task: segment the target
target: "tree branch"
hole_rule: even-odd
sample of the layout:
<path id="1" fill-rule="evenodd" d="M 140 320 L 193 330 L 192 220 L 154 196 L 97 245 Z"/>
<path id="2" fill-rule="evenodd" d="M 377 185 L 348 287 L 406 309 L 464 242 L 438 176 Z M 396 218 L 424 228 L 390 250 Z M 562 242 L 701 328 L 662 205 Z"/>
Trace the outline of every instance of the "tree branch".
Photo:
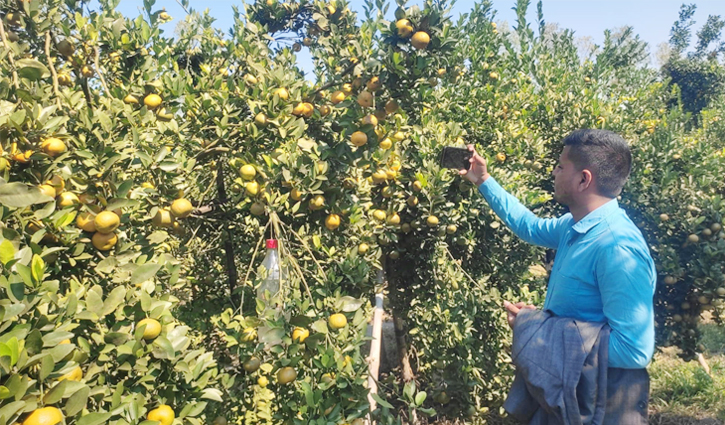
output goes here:
<path id="1" fill-rule="evenodd" d="M 95 55 L 94 60 L 94 65 L 102 86 L 104 89 L 106 95 L 110 97 L 110 92 L 104 78 L 102 70 L 100 66 L 99 60 L 100 52 L 98 46 L 94 46 Z"/>
<path id="2" fill-rule="evenodd" d="M 325 84 L 318 89 L 312 92 L 308 97 L 312 97 L 320 92 L 329 88 L 340 84 L 341 82 L 337 80 L 333 80 Z M 358 62 L 351 62 L 351 63 L 346 69 L 342 71 L 338 78 L 343 77 L 353 71 Z"/>
<path id="3" fill-rule="evenodd" d="M 51 32 L 46 30 L 45 43 L 45 53 L 48 61 L 52 76 L 53 86 L 53 91 L 56 97 L 56 102 L 58 107 L 61 108 L 60 94 L 59 89 L 58 76 L 50 52 L 50 47 L 52 39 Z"/>
<path id="4" fill-rule="evenodd" d="M 13 84 L 17 90 L 19 88 L 19 79 L 16 68 L 13 54 L 8 40 L 6 34 L 2 20 L 0 20 L 0 37 L 3 43 L 3 45 L 7 47 L 7 54 L 12 68 Z"/>
<path id="5" fill-rule="evenodd" d="M 239 296 L 234 294 L 238 281 L 238 273 L 235 264 L 235 260 L 234 245 L 231 231 L 228 227 L 223 230 L 226 234 L 224 245 L 228 286 L 230 291 L 230 297 L 233 308 L 238 305 L 240 309 L 242 307 L 239 304 Z M 219 167 L 217 175 L 216 186 L 217 186 L 218 198 L 221 203 L 227 203 L 227 196 L 224 183 L 224 177 L 223 168 Z"/>

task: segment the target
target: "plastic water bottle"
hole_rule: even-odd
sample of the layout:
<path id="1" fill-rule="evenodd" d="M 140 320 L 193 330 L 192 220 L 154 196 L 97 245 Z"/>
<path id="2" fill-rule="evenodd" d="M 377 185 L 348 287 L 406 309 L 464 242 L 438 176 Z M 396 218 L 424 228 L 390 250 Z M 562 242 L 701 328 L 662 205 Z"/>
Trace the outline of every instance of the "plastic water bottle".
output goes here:
<path id="1" fill-rule="evenodd" d="M 277 295 L 280 290 L 280 282 L 282 278 L 282 273 L 278 251 L 278 240 L 274 239 L 268 239 L 266 242 L 266 255 L 262 263 L 262 264 L 267 271 L 267 275 L 257 290 L 257 298 L 269 306 L 271 304 L 271 300 Z"/>

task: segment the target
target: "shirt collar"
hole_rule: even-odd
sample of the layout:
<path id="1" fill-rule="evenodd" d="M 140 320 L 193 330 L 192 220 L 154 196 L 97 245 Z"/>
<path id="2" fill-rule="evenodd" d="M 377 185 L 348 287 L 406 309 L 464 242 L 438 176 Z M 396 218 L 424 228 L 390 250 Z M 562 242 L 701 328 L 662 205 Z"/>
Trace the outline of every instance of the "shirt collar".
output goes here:
<path id="1" fill-rule="evenodd" d="M 587 233 L 590 229 L 617 210 L 619 207 L 617 199 L 615 198 L 610 201 L 602 205 L 588 214 L 572 226 L 573 230 L 579 233 L 583 234 Z"/>

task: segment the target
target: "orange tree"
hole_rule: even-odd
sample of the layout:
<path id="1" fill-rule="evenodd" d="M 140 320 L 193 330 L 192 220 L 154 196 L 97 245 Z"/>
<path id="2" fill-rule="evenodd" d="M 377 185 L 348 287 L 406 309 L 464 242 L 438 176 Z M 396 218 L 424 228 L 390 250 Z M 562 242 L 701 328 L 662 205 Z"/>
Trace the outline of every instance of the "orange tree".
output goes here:
<path id="1" fill-rule="evenodd" d="M 699 349 L 697 322 L 707 309 L 720 324 L 723 311 L 725 245 L 722 172 L 722 98 L 712 102 L 702 114 L 702 127 L 690 128 L 690 118 L 678 104 L 678 92 L 659 79 L 657 71 L 643 66 L 645 46 L 630 29 L 606 33 L 603 47 L 580 55 L 571 32 L 545 25 L 542 4 L 538 3 L 538 34 L 525 19 L 529 1 L 516 2 L 517 21 L 512 29 L 497 27 L 490 2 L 480 2 L 453 32 L 460 42 L 440 74 L 440 85 L 428 94 L 429 111 L 419 117 L 409 117 L 420 125 L 415 145 L 406 155 L 425 187 L 417 197 L 426 201 L 409 203 L 406 212 L 446 204 L 446 220 L 453 225 L 448 233 L 436 226 L 435 239 L 406 234 L 399 240 L 400 259 L 388 263 L 394 307 L 406 313 L 418 387 L 434 395 L 426 404 L 448 414 L 469 414 L 499 403 L 506 388 L 508 365 L 504 348 L 506 336 L 497 320 L 500 298 L 540 302 L 547 276 L 546 266 L 554 254 L 526 246 L 502 225 L 473 189 L 450 172 L 438 170 L 435 155 L 442 144 L 474 143 L 488 157 L 493 176 L 539 215 L 554 216 L 566 212 L 551 200 L 551 172 L 558 158 L 563 137 L 577 128 L 608 128 L 621 134 L 631 143 L 635 160 L 632 176 L 619 201 L 645 235 L 657 265 L 656 322 L 658 346 L 677 344 L 684 359 L 691 359 Z M 390 393 L 411 393 L 413 385 L 401 385 Z M 415 225 L 425 229 L 425 212 Z"/>
<path id="2" fill-rule="evenodd" d="M 676 343 L 691 357 L 697 345 L 697 320 L 703 308 L 721 314 L 723 245 L 722 220 L 722 107 L 716 103 L 703 111 L 702 127 L 690 130 L 671 93 L 652 71 L 638 66 L 643 46 L 630 32 L 608 35 L 602 49 L 581 61 L 570 32 L 547 29 L 539 2 L 538 36 L 525 20 L 528 1 L 518 1 L 515 31 L 495 27 L 490 3 L 485 1 L 454 25 L 444 4 L 426 1 L 422 8 L 399 5 L 391 22 L 380 12 L 389 6 L 369 3 L 361 24 L 344 2 L 258 2 L 238 11 L 228 37 L 214 28 L 211 16 L 190 11 L 177 28 L 177 38 L 164 37 L 158 25 L 173 18 L 146 0 L 143 15 L 131 20 L 119 14 L 110 0 L 98 12 L 85 10 L 82 2 L 16 2 L 3 9 L 0 128 L 2 306 L 0 348 L 0 415 L 6 422 L 66 417 L 66 423 L 132 423 L 144 418 L 165 423 L 172 413 L 183 423 L 221 422 L 358 423 L 367 410 L 365 333 L 378 269 L 385 269 L 403 359 L 400 376 L 382 382 L 377 417 L 383 421 L 413 420 L 419 414 L 471 415 L 500 403 L 509 372 L 504 321 L 499 309 L 502 297 L 537 301 L 546 276 L 545 253 L 518 241 L 493 215 L 471 185 L 436 164 L 442 145 L 474 143 L 491 159 L 493 174 L 539 214 L 561 213 L 551 201 L 549 174 L 566 133 L 580 127 L 612 128 L 632 141 L 637 165 L 621 200 L 650 241 L 660 272 L 657 299 L 658 341 Z M 267 237 L 279 237 L 286 275 L 276 309 L 257 302 L 255 290 L 265 275 L 258 267 Z M 307 82 L 296 64 L 296 52 L 309 49 L 315 63 L 315 84 Z"/>
<path id="3" fill-rule="evenodd" d="M 114 11 L 117 1 L 102 1 L 100 11 L 87 11 L 81 1 L 12 3 L 3 17 L 2 189 L 3 329 L 2 420 L 54 421 L 62 415 L 71 423 L 132 423 L 144 417 L 151 421 L 200 423 L 205 415 L 224 415 L 244 423 L 318 420 L 354 422 L 367 412 L 366 365 L 362 348 L 375 274 L 382 254 L 399 255 L 392 245 L 406 228 L 398 213 L 420 183 L 403 155 L 418 136 L 407 123 L 408 115 L 419 115 L 442 54 L 451 49 L 450 24 L 440 3 L 401 11 L 401 25 L 370 16 L 360 27 L 345 4 L 263 2 L 236 13 L 229 40 L 213 28 L 210 16 L 189 12 L 176 39 L 163 37 L 158 25 L 173 18 L 147 0 L 143 15 L 131 20 Z M 281 238 L 286 274 L 279 308 L 265 308 L 254 299 L 260 241 L 271 235 Z M 318 86 L 309 85 L 295 66 L 295 53 L 304 45 L 315 54 Z M 174 310 L 194 328 L 185 326 L 172 316 Z"/>

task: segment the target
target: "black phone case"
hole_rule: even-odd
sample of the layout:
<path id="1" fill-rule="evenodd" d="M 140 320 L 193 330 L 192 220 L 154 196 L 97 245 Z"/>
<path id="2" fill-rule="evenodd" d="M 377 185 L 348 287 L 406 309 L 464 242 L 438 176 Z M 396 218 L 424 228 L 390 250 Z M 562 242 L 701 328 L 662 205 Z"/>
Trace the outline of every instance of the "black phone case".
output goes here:
<path id="1" fill-rule="evenodd" d="M 469 161 L 473 153 L 466 148 L 450 147 L 444 147 L 441 153 L 440 160 L 440 166 L 446 168 L 459 170 L 463 169 L 467 170 L 471 167 Z"/>

